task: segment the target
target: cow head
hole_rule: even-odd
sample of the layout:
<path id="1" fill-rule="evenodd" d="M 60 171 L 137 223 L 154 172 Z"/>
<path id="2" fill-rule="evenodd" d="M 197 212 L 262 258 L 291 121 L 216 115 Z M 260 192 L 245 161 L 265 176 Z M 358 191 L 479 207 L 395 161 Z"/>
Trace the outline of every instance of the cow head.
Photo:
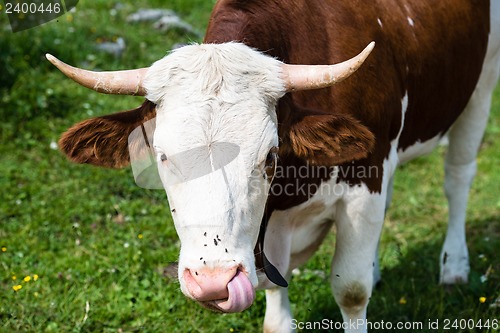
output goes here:
<path id="1" fill-rule="evenodd" d="M 252 304 L 258 282 L 254 253 L 270 185 L 274 174 L 280 142 L 277 117 L 275 109 L 279 99 L 288 91 L 326 87 L 340 81 L 355 71 L 363 62 L 373 48 L 372 44 L 356 57 L 343 63 L 329 66 L 308 66 L 286 65 L 240 43 L 190 45 L 176 50 L 147 69 L 118 72 L 93 73 L 69 66 L 48 55 L 49 60 L 75 81 L 100 92 L 145 95 L 148 100 L 140 107 L 133 110 L 88 120 L 74 126 L 64 134 L 60 141 L 61 148 L 73 161 L 111 167 L 122 167 L 129 163 L 127 137 L 137 127 L 156 116 L 156 122 L 152 144 L 163 186 L 166 191 L 176 229 L 181 241 L 179 264 L 179 280 L 183 293 L 207 307 L 224 312 L 242 311 Z M 313 160 L 316 147 L 329 147 L 325 142 L 334 139 L 318 134 L 318 129 L 335 134 L 335 128 L 326 127 L 339 125 L 339 119 L 327 115 L 316 118 L 322 123 L 291 129 L 288 149 Z M 347 127 L 360 127 L 366 135 L 363 143 L 366 156 L 373 140 L 368 130 L 353 120 Z"/>

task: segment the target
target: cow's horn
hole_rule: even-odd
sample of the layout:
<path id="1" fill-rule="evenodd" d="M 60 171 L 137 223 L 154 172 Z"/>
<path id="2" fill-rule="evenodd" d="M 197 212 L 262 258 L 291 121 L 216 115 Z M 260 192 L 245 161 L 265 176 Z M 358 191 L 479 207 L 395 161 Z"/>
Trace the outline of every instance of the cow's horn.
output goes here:
<path id="1" fill-rule="evenodd" d="M 81 85 L 101 93 L 124 95 L 132 95 L 145 96 L 146 92 L 143 86 L 143 81 L 148 68 L 143 68 L 131 70 L 101 72 L 97 72 L 85 70 L 71 66 L 61 61 L 50 54 L 46 54 L 46 58 L 64 74 L 68 77 Z"/>
<path id="2" fill-rule="evenodd" d="M 285 86 L 287 91 L 307 90 L 323 88 L 331 86 L 345 79 L 355 72 L 363 63 L 375 46 L 375 42 L 371 42 L 360 54 L 346 61 L 332 65 L 294 65 L 284 64 L 282 69 L 283 71 L 283 79 L 285 82 Z"/>

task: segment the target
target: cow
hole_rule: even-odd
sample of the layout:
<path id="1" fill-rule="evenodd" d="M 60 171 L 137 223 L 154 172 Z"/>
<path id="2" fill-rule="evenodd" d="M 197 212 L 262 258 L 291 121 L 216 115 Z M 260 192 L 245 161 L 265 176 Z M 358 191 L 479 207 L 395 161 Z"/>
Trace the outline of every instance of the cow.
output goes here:
<path id="1" fill-rule="evenodd" d="M 378 0 L 372 1 L 350 0 L 217 0 L 203 42 L 179 48 L 147 68 L 113 72 L 92 72 L 67 65 L 49 54 L 47 58 L 70 78 L 87 87 L 103 93 L 146 96 L 143 104 L 135 109 L 86 120 L 71 127 L 59 140 L 60 149 L 74 162 L 116 168 L 127 166 L 130 160 L 127 139 L 132 131 L 153 120 L 154 132 L 151 144 L 181 244 L 178 268 L 180 288 L 186 296 L 217 312 L 241 312 L 253 303 L 257 287 L 266 289 L 265 332 L 289 332 L 292 318 L 286 286 L 293 269 L 307 262 L 335 223 L 336 241 L 330 278 L 333 295 L 341 311 L 347 332 L 366 332 L 366 313 L 373 286 L 380 278 L 377 253 L 385 212 L 391 200 L 394 174 L 398 166 L 433 149 L 445 135 L 449 141 L 445 164 L 444 190 L 449 204 L 449 224 L 440 259 L 440 283 L 444 285 L 468 282 L 469 263 L 465 231 L 466 209 L 469 188 L 476 170 L 475 160 L 486 124 L 500 68 L 500 2 L 484 0 Z"/>

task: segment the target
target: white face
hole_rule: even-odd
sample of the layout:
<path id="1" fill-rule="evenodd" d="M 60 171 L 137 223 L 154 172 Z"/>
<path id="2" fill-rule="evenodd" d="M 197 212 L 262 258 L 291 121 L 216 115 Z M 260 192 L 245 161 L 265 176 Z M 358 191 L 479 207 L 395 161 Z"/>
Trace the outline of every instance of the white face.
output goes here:
<path id="1" fill-rule="evenodd" d="M 208 307 L 229 312 L 240 311 L 249 306 L 253 299 L 249 288 L 258 286 L 254 260 L 254 249 L 257 239 L 270 184 L 269 173 L 275 162 L 278 139 L 275 105 L 284 92 L 283 83 L 280 78 L 280 63 L 241 44 L 232 43 L 216 45 L 193 45 L 179 49 L 153 65 L 148 72 L 145 83 L 148 93 L 147 97 L 158 105 L 155 131 L 153 143 L 157 154 L 159 173 L 167 194 L 176 229 L 181 241 L 181 249 L 179 261 L 179 278 L 182 291 L 188 296 Z"/>

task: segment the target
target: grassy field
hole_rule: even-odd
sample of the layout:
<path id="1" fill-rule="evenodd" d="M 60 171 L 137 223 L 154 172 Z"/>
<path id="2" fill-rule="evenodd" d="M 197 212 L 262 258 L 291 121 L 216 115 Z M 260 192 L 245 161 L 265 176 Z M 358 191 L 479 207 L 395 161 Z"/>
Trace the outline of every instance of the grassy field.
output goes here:
<path id="1" fill-rule="evenodd" d="M 71 164 L 57 149 L 56 143 L 61 133 L 75 122 L 94 116 L 131 108 L 141 103 L 141 98 L 100 95 L 77 86 L 57 72 L 43 57 L 49 52 L 72 64 L 97 69 L 116 69 L 147 66 L 162 56 L 176 43 L 199 41 L 199 37 L 179 30 L 164 32 L 154 30 L 151 23 L 127 23 L 125 19 L 138 8 L 169 7 L 202 34 L 208 19 L 214 0 L 124 1 L 79 1 L 77 10 L 43 26 L 14 34 L 10 32 L 4 9 L 0 10 L 0 155 L 0 332 L 260 332 L 265 309 L 264 292 L 258 292 L 255 304 L 245 313 L 230 315 L 213 314 L 185 298 L 179 290 L 178 282 L 165 268 L 177 260 L 179 245 L 163 191 L 141 189 L 135 185 L 130 169 L 110 170 Z M 470 284 L 445 290 L 438 285 L 438 259 L 446 228 L 447 210 L 442 188 L 442 148 L 401 168 L 396 178 L 393 204 L 388 215 L 381 245 L 382 284 L 375 291 L 370 303 L 368 317 L 371 322 L 439 322 L 441 329 L 428 332 L 443 332 L 444 321 L 459 319 L 490 320 L 499 318 L 500 276 L 500 174 L 496 172 L 500 161 L 500 88 L 496 93 L 492 115 L 478 161 L 479 169 L 470 197 L 467 232 L 471 262 Z M 331 293 L 327 277 L 333 250 L 333 233 L 318 252 L 292 281 L 289 289 L 294 314 L 298 321 L 314 321 L 326 318 L 340 323 L 341 317 Z M 120 58 L 99 51 L 94 47 L 104 41 L 114 41 L 123 37 L 127 46 Z M 496 331 L 491 329 L 457 330 L 450 325 L 451 331 L 476 332 Z"/>

